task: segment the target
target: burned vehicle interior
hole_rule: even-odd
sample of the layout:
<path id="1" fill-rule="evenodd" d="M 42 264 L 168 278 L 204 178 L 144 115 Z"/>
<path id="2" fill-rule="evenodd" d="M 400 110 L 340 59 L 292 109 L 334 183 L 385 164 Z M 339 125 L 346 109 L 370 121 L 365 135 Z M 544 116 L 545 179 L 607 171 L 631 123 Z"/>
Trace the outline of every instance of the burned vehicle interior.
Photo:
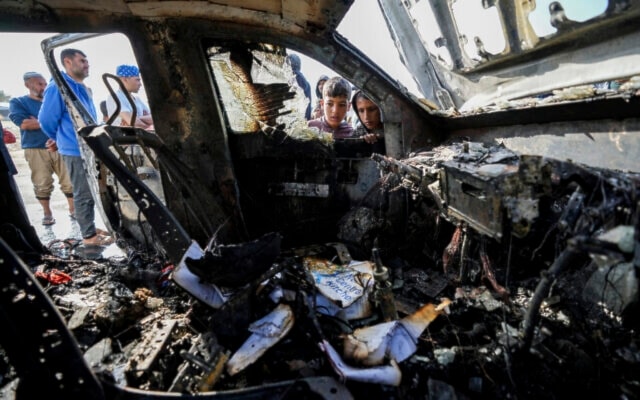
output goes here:
<path id="1" fill-rule="evenodd" d="M 640 398 L 639 297 L 640 225 L 640 0 L 604 0 L 591 16 L 573 20 L 565 2 L 487 0 L 372 2 L 360 0 L 167 1 L 9 1 L 0 8 L 0 29 L 7 32 L 52 32 L 40 49 L 74 122 L 97 208 L 123 256 L 91 258 L 74 240 L 43 244 L 32 226 L 7 163 L 1 163 L 0 298 L 0 398 L 128 399 L 199 398 L 222 399 L 479 398 Z M 126 35 L 135 54 L 154 119 L 154 131 L 96 121 L 64 83 L 58 51 L 115 31 Z M 303 111 L 308 104 L 285 58 L 294 52 L 314 60 L 368 94 L 384 115 L 384 138 L 376 147 L 355 136 L 339 140 L 308 126 Z M 410 79 L 399 78 L 354 44 L 339 27 L 366 7 L 375 7 L 396 46 L 382 57 L 400 60 Z M 462 9 L 473 6 L 492 17 L 500 45 L 496 51 L 486 36 L 464 29 Z M 540 12 L 553 31 L 541 34 L 530 21 Z M 117 77 L 104 73 L 101 81 L 115 98 Z"/>

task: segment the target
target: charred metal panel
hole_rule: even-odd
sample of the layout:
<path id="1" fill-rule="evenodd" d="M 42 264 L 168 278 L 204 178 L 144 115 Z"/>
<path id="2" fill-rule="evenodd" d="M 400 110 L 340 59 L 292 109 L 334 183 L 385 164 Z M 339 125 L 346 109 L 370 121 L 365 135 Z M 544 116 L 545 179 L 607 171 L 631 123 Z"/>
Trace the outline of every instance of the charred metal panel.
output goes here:
<path id="1" fill-rule="evenodd" d="M 188 168 L 184 172 L 193 177 L 196 186 L 183 187 L 171 183 L 167 176 L 162 177 L 167 205 L 194 239 L 204 243 L 217 231 L 224 238 L 233 241 L 246 234 L 237 202 L 237 190 L 226 139 L 226 130 L 215 98 L 216 92 L 210 77 L 203 67 L 206 63 L 200 46 L 168 46 L 167 43 L 183 40 L 190 43 L 199 42 L 199 37 L 188 24 L 145 24 L 143 34 L 149 45 L 142 51 L 149 63 L 139 63 L 143 73 L 156 79 L 146 86 L 155 90 L 148 90 L 150 104 L 154 104 L 153 114 L 165 116 L 156 124 L 156 133 L 161 137 L 168 148 Z M 220 208 L 210 208 L 206 204 L 220 204 Z M 192 210 L 184 209 L 185 200 Z M 186 64 L 181 62 L 188 59 L 194 61 Z"/>
<path id="2" fill-rule="evenodd" d="M 618 79 L 624 79 L 638 74 L 638 54 L 633 44 L 639 40 L 634 29 L 640 17 L 640 3 L 636 0 L 611 0 L 605 12 L 581 22 L 569 20 L 563 13 L 562 2 L 553 2 L 549 7 L 549 20 L 556 32 L 540 38 L 531 26 L 529 15 L 536 7 L 535 1 L 488 0 L 481 2 L 484 8 L 495 8 L 506 45 L 504 50 L 498 54 L 486 53 L 479 37 L 469 38 L 459 33 L 458 23 L 452 15 L 450 1 L 442 2 L 433 1 L 426 5 L 416 1 L 405 1 L 395 4 L 379 2 L 385 16 L 390 25 L 405 63 L 417 79 L 425 97 L 453 116 L 458 111 L 463 113 L 476 112 L 479 107 L 508 100 L 546 93 L 557 89 Z M 422 13 L 432 14 L 442 34 L 433 41 L 425 37 L 430 29 L 420 24 L 425 22 Z M 478 54 L 471 58 L 465 51 L 466 41 L 475 40 Z M 452 65 L 435 55 L 436 47 L 444 47 Z"/>
<path id="3" fill-rule="evenodd" d="M 506 38 L 507 47 L 504 49 L 505 53 L 516 53 L 533 48 L 540 40 L 533 29 L 529 19 L 529 15 L 535 8 L 536 4 L 535 0 L 531 0 L 519 2 L 511 2 L 496 0 L 483 1 L 483 6 L 486 8 L 493 6 L 497 8 L 504 34 Z"/>
<path id="4" fill-rule="evenodd" d="M 640 168 L 640 123 L 635 119 L 626 119 L 618 120 L 607 119 L 600 121 L 588 121 L 560 122 L 544 124 L 511 125 L 507 127 L 477 128 L 453 131 L 452 136 L 470 138 L 488 143 L 503 143 L 509 148 L 522 154 L 536 155 L 577 162 L 596 167 L 615 169 L 637 172 Z M 591 110 L 583 110 L 586 115 Z"/>
<path id="5" fill-rule="evenodd" d="M 3 2 L 3 12 L 0 16 L 7 15 L 6 21 L 15 26 L 33 25 L 53 27 L 52 31 L 64 31 L 58 28 L 64 25 L 71 27 L 70 21 L 77 18 L 79 22 L 95 21 L 99 26 L 99 20 L 107 15 L 117 19 L 122 17 L 136 19 L 170 18 L 178 13 L 182 18 L 209 18 L 214 15 L 219 20 L 225 20 L 244 25 L 256 26 L 265 25 L 276 26 L 300 33 L 304 30 L 318 32 L 335 29 L 348 9 L 353 0 L 336 2 L 328 0 L 312 1 L 253 0 L 249 1 L 220 0 L 216 1 L 180 1 L 176 2 L 154 1 L 109 0 L 100 2 L 62 1 L 53 0 L 35 3 L 31 2 L 9 0 Z"/>
<path id="6" fill-rule="evenodd" d="M 444 200 L 447 204 L 450 216 L 455 220 L 465 220 L 475 229 L 487 236 L 500 240 L 503 232 L 502 203 L 500 187 L 503 183 L 504 177 L 489 177 L 480 175 L 476 171 L 468 170 L 455 161 L 443 163 L 443 188 Z"/>
<path id="7" fill-rule="evenodd" d="M 313 197 L 321 197 L 325 198 L 329 196 L 329 189 L 328 185 L 320 184 L 313 184 L 289 182 L 284 182 L 280 183 L 271 184 L 267 193 L 279 196 Z"/>
<path id="8" fill-rule="evenodd" d="M 238 183 L 241 189 L 241 200 L 250 231 L 260 233 L 273 229 L 283 231 L 286 240 L 302 240 L 302 232 L 326 241 L 335 231 L 335 224 L 349 208 L 364 201 L 374 201 L 375 207 L 381 207 L 380 203 L 373 200 L 379 195 L 376 185 L 379 180 L 379 174 L 373 162 L 365 158 L 341 157 L 337 149 L 347 151 L 350 144 L 329 147 L 316 140 L 303 141 L 281 136 L 269 137 L 262 133 L 254 134 L 231 135 L 231 150 L 238 158 L 235 164 Z M 310 232 L 307 226 L 314 226 Z"/>
<path id="9" fill-rule="evenodd" d="M 439 108 L 446 110 L 462 103 L 463 99 L 459 98 L 448 82 L 439 77 L 439 70 L 430 56 L 424 52 L 419 34 L 411 28 L 411 19 L 409 15 L 398 7 L 380 0 L 378 2 L 388 25 L 392 27 L 390 30 L 397 44 L 398 49 L 408 69 L 412 71 L 420 88 L 425 97 Z"/>
<path id="10" fill-rule="evenodd" d="M 302 239 L 302 231 L 310 233 L 308 227 L 313 225 L 312 236 L 328 237 L 328 233 L 332 231 L 339 216 L 348 209 L 350 202 L 345 193 L 341 192 L 337 179 L 336 160 L 329 158 L 321 158 L 305 156 L 297 157 L 292 154 L 288 156 L 281 154 L 277 156 L 277 148 L 273 150 L 274 156 L 248 159 L 236 162 L 236 170 L 241 191 L 243 208 L 249 225 L 252 231 L 263 232 L 271 228 L 285 233 L 285 240 Z M 274 188 L 298 185 L 304 187 L 316 187 L 320 189 L 320 193 L 327 192 L 327 196 L 310 196 L 302 192 L 293 192 L 285 193 Z M 286 147 L 295 151 L 296 143 L 290 143 Z M 237 141 L 245 138 L 238 136 Z"/>

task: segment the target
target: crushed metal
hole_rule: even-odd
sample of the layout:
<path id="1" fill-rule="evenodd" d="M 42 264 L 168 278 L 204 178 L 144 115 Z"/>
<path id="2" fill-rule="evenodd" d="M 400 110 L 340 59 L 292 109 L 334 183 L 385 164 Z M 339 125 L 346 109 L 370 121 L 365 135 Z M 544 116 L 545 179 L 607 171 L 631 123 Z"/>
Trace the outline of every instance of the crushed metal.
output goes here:
<path id="1" fill-rule="evenodd" d="M 353 227 L 353 218 L 343 218 L 340 236 L 349 246 L 338 242 L 278 251 L 248 279 L 198 286 L 202 299 L 190 292 L 189 284 L 168 279 L 190 266 L 185 262 L 176 268 L 160 256 L 129 247 L 128 257 L 87 261 L 59 246 L 33 267 L 43 288 L 61 312 L 95 374 L 119 386 L 152 391 L 191 394 L 227 391 L 285 381 L 332 377 L 329 385 L 346 397 L 365 391 L 381 398 L 447 398 L 451 395 L 476 398 L 545 397 L 559 398 L 597 393 L 603 398 L 633 398 L 638 392 L 638 266 L 638 233 L 640 178 L 637 174 L 591 168 L 563 161 L 517 154 L 502 147 L 461 141 L 399 160 L 374 153 L 385 191 L 407 190 L 411 194 L 412 210 L 406 221 L 409 234 L 397 241 L 385 236 L 384 224 L 360 209 L 376 227 L 377 236 L 363 241 L 363 230 Z M 386 281 L 398 319 L 384 320 L 384 301 L 378 279 Z M 354 260 L 348 247 L 374 251 L 368 259 Z M 2 368 L 2 385 L 12 386 L 12 368 Z M 206 263 L 195 266 L 193 272 L 206 279 Z M 215 302 L 201 301 L 215 291 Z M 63 272 L 70 280 L 51 280 Z M 229 245 L 226 249 L 240 251 L 243 246 Z M 219 259 L 215 268 L 226 268 Z"/>

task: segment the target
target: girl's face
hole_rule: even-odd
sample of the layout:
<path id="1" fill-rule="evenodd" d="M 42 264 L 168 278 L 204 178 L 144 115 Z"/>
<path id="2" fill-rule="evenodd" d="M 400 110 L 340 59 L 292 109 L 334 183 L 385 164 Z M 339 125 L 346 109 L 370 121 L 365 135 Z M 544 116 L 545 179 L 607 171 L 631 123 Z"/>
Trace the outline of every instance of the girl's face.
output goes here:
<path id="1" fill-rule="evenodd" d="M 370 131 L 379 128 L 382 124 L 381 125 L 380 111 L 377 105 L 371 101 L 363 98 L 356 99 L 356 111 L 360 119 L 365 127 Z"/>
<path id="2" fill-rule="evenodd" d="M 323 81 L 318 82 L 317 87 L 319 91 L 319 93 L 322 93 L 323 87 L 326 81 L 323 80 Z"/>

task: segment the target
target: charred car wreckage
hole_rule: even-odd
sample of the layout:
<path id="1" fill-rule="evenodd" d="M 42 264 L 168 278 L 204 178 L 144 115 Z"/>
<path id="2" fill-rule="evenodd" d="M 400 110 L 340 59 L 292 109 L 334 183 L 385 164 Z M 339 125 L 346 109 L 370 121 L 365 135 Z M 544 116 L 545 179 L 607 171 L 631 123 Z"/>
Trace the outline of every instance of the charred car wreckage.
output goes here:
<path id="1" fill-rule="evenodd" d="M 418 96 L 394 79 L 337 31 L 339 23 L 363 1 L 84 1 L 3 1 L 0 22 L 3 31 L 52 31 L 41 47 L 74 120 L 98 207 L 124 255 L 107 259 L 86 257 L 76 239 L 42 244 L 31 225 L 10 171 L 1 163 L 2 179 L 0 383 L 7 398 L 124 399 L 200 398 L 224 399 L 473 398 L 563 398 L 590 395 L 600 398 L 637 399 L 640 388 L 638 293 L 640 198 L 640 99 L 639 0 L 608 0 L 597 13 L 582 21 L 572 20 L 559 1 L 543 10 L 554 32 L 539 35 L 529 22 L 537 1 L 439 1 L 365 2 L 379 8 L 398 50 L 385 56 L 401 59 L 418 87 Z M 154 132 L 94 121 L 62 79 L 55 52 L 91 37 L 115 31 L 127 34 L 140 66 L 155 124 Z M 291 51 L 316 59 L 368 94 L 381 109 L 385 123 L 383 146 L 374 147 L 359 139 L 333 139 L 308 128 L 302 112 L 307 103 L 285 60 Z M 488 51 L 487 39 L 463 31 L 459 9 L 473 3 L 495 16 L 503 45 L 499 51 Z M 105 73 L 103 80 L 112 94 L 117 80 Z M 438 28 L 429 38 L 425 26 Z"/>

